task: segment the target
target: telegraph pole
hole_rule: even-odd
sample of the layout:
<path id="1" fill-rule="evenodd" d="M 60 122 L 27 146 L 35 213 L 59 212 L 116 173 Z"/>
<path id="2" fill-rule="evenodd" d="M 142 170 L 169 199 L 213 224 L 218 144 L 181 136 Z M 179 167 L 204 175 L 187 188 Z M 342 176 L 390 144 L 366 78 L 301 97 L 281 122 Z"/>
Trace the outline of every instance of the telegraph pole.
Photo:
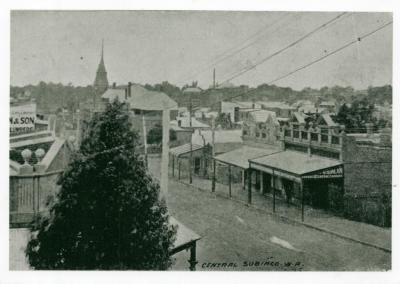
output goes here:
<path id="1" fill-rule="evenodd" d="M 146 127 L 145 120 L 144 112 L 142 110 L 142 120 L 143 134 L 144 150 L 145 166 L 148 167 L 148 160 L 147 143 L 147 131 Z"/>
<path id="2" fill-rule="evenodd" d="M 193 110 L 192 101 L 192 96 L 190 96 L 189 109 L 189 122 L 190 128 L 192 132 L 192 135 L 190 139 L 190 148 L 189 165 L 189 184 L 192 184 L 192 160 L 193 156 L 192 155 L 193 145 L 192 140 L 193 136 L 192 119 L 192 108 Z"/>
<path id="3" fill-rule="evenodd" d="M 216 178 L 216 168 L 215 151 L 215 119 L 213 116 L 212 121 L 212 151 L 213 169 L 212 186 L 212 192 L 215 192 Z"/>

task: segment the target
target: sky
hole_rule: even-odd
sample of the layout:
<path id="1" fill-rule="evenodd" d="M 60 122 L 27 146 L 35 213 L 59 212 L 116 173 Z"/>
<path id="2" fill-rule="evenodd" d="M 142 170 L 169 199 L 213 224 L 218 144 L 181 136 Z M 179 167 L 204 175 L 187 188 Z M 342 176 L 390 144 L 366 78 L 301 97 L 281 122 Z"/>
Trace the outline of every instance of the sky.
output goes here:
<path id="1" fill-rule="evenodd" d="M 148 83 L 153 84 L 165 81 L 181 86 L 196 80 L 204 89 L 212 84 L 212 71 L 216 68 L 216 80 L 221 83 L 239 72 L 253 66 L 270 55 L 294 42 L 319 26 L 338 16 L 340 12 L 253 12 L 163 11 L 11 11 L 11 86 L 36 85 L 41 81 L 85 86 L 93 83 L 100 58 L 102 40 L 104 40 L 104 59 L 110 83 L 125 84 L 129 81 L 142 84 Z M 274 84 L 299 90 L 306 87 L 319 88 L 326 86 L 349 86 L 360 89 L 392 83 L 392 25 L 385 28 L 349 47 L 329 57 Z M 300 67 L 392 21 L 392 13 L 357 13 L 345 14 L 331 24 L 290 48 L 231 81 L 235 85 L 245 84 L 251 86 L 267 83 Z"/>

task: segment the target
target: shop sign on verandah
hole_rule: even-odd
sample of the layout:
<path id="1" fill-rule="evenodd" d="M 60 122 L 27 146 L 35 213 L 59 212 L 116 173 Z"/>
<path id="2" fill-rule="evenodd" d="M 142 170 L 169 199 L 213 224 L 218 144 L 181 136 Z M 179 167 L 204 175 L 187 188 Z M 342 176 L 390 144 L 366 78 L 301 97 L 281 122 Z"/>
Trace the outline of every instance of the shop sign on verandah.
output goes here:
<path id="1" fill-rule="evenodd" d="M 322 170 L 317 172 L 310 173 L 303 176 L 301 177 L 304 179 L 319 179 L 338 178 L 343 178 L 343 166 L 341 165 L 339 166 L 327 169 Z"/>

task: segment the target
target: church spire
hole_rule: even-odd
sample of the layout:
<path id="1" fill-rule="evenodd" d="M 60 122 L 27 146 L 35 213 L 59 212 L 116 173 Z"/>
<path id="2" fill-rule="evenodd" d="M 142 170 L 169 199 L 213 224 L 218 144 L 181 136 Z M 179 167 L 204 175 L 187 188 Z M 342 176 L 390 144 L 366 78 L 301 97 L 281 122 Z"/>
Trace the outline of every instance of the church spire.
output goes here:
<path id="1" fill-rule="evenodd" d="M 96 91 L 102 94 L 103 93 L 107 90 L 108 86 L 108 83 L 107 74 L 104 62 L 104 40 L 102 40 L 101 51 L 101 57 L 100 62 L 98 66 L 94 83 L 94 88 L 95 86 Z"/>
<path id="2" fill-rule="evenodd" d="M 101 63 L 102 61 L 104 66 L 104 39 L 102 39 L 101 54 Z"/>

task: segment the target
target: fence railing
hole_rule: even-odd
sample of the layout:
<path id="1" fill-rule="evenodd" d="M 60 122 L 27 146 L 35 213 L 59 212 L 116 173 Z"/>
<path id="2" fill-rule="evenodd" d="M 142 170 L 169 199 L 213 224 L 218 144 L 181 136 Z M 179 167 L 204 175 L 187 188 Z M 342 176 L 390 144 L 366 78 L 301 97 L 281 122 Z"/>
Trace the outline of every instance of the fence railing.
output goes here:
<path id="1" fill-rule="evenodd" d="M 47 210 L 48 210 L 47 204 L 49 199 L 55 196 L 58 191 L 57 180 L 62 171 L 57 171 L 48 173 L 28 175 L 22 175 L 10 176 L 10 196 L 9 194 L 10 202 L 10 226 L 17 226 L 20 224 L 25 224 L 31 222 L 36 215 Z"/>

